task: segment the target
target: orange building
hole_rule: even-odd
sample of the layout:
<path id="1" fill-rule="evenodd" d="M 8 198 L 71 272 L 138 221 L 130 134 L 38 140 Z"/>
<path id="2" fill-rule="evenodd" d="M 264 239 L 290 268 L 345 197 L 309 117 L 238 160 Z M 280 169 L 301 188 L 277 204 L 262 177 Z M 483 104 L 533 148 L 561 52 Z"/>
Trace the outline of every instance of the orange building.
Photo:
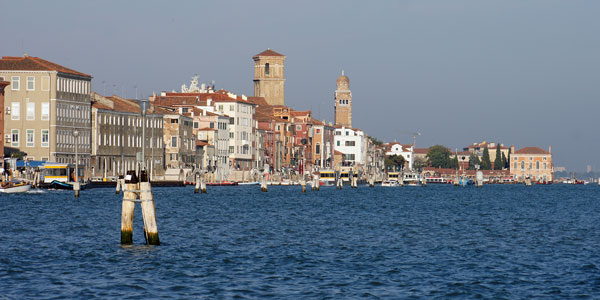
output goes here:
<path id="1" fill-rule="evenodd" d="M 551 148 L 547 151 L 537 147 L 526 147 L 515 151 L 513 146 L 510 162 L 510 171 L 515 180 L 522 181 L 527 177 L 528 177 L 535 181 L 553 181 L 554 177 L 554 172 L 552 159 Z"/>

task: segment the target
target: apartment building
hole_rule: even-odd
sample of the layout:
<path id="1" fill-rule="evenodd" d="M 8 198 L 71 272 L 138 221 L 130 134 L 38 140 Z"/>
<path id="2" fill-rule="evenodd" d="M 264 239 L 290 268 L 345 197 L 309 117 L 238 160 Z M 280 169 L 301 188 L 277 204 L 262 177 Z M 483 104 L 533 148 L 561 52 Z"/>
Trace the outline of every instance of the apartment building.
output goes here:
<path id="1" fill-rule="evenodd" d="M 163 140 L 165 147 L 165 164 L 167 168 L 176 169 L 188 168 L 194 166 L 196 157 L 196 139 L 193 133 L 193 119 L 179 114 L 172 113 L 170 114 L 165 114 L 163 118 Z"/>
<path id="2" fill-rule="evenodd" d="M 150 106 L 144 119 L 142 117 L 138 100 L 128 100 L 115 96 L 105 97 L 92 92 L 92 159 L 90 165 L 93 177 L 106 177 L 122 175 L 129 170 L 137 170 L 139 166 L 137 162 L 137 153 L 142 153 L 142 145 L 144 145 L 145 166 L 151 177 L 164 174 L 165 165 L 164 160 L 163 121 L 164 114 L 169 112 Z M 142 144 L 143 132 L 143 126 L 145 126 L 145 142 Z"/>
<path id="3" fill-rule="evenodd" d="M 554 181 L 554 169 L 552 159 L 551 146 L 548 151 L 542 149 L 538 147 L 527 147 L 514 151 L 514 147 L 512 147 L 510 161 L 511 166 L 510 173 L 515 180 L 522 181 L 527 177 L 528 177 L 536 181 Z"/>
<path id="4" fill-rule="evenodd" d="M 91 102 L 90 98 L 91 84 L 91 76 L 40 58 L 25 55 L 21 57 L 3 57 L 0 61 L 0 81 L 9 81 L 10 85 L 5 91 L 4 113 L 6 118 L 4 124 L 4 146 L 12 151 L 18 151 L 26 153 L 25 158 L 29 160 L 38 160 L 71 163 L 75 162 L 75 146 L 78 151 L 80 164 L 89 165 L 91 150 Z"/>
<path id="5" fill-rule="evenodd" d="M 336 127 L 334 139 L 334 149 L 344 154 L 343 155 L 344 166 L 349 166 L 364 165 L 366 155 L 365 136 L 363 130 L 343 127 Z"/>

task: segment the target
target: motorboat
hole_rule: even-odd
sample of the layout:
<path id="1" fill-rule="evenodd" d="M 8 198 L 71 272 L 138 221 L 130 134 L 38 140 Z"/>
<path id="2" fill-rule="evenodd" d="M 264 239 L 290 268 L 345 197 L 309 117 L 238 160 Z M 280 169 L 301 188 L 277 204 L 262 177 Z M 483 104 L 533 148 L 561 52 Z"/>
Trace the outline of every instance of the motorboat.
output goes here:
<path id="1" fill-rule="evenodd" d="M 382 188 L 383 187 L 399 187 L 399 184 L 397 180 L 386 180 L 381 183 Z"/>
<path id="2" fill-rule="evenodd" d="M 76 182 L 64 182 L 57 180 L 53 180 L 50 184 L 50 188 L 51 188 L 59 190 L 73 190 L 73 184 Z M 87 184 L 80 184 L 80 190 L 84 190 L 86 188 Z"/>
<path id="3" fill-rule="evenodd" d="M 10 181 L 4 182 L 0 184 L 0 193 L 23 193 L 29 191 L 31 188 L 31 184 L 29 184 L 23 181 L 17 180 L 12 180 Z"/>
<path id="4" fill-rule="evenodd" d="M 208 183 L 205 184 L 208 186 L 236 186 L 240 183 L 237 182 L 223 181 L 222 182 Z"/>

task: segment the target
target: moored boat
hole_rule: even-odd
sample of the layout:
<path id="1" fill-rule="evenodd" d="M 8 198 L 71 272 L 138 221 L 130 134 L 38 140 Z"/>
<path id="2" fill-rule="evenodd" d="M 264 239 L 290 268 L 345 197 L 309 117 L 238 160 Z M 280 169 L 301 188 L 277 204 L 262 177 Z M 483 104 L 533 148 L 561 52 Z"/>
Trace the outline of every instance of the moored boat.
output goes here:
<path id="1" fill-rule="evenodd" d="M 399 185 L 398 181 L 396 180 L 385 180 L 387 181 L 383 181 L 381 184 L 382 187 L 398 187 Z"/>
<path id="2" fill-rule="evenodd" d="M 205 184 L 208 186 L 236 186 L 240 183 L 236 182 L 222 181 L 224 182 L 207 183 Z"/>
<path id="3" fill-rule="evenodd" d="M 57 180 L 53 180 L 50 184 L 50 188 L 62 190 L 73 190 L 73 183 L 75 182 L 64 182 Z M 86 188 L 87 184 L 80 184 L 80 190 L 84 190 Z"/>

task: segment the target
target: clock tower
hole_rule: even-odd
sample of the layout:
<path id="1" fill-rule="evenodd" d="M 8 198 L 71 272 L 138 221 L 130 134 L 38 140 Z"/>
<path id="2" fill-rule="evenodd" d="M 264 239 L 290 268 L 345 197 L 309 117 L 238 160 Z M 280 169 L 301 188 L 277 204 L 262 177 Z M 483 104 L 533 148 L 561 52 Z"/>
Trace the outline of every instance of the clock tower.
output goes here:
<path id="1" fill-rule="evenodd" d="M 252 57 L 255 63 L 254 90 L 254 97 L 264 97 L 265 101 L 270 105 L 284 105 L 284 64 L 285 56 L 270 49 L 268 49 Z"/>

